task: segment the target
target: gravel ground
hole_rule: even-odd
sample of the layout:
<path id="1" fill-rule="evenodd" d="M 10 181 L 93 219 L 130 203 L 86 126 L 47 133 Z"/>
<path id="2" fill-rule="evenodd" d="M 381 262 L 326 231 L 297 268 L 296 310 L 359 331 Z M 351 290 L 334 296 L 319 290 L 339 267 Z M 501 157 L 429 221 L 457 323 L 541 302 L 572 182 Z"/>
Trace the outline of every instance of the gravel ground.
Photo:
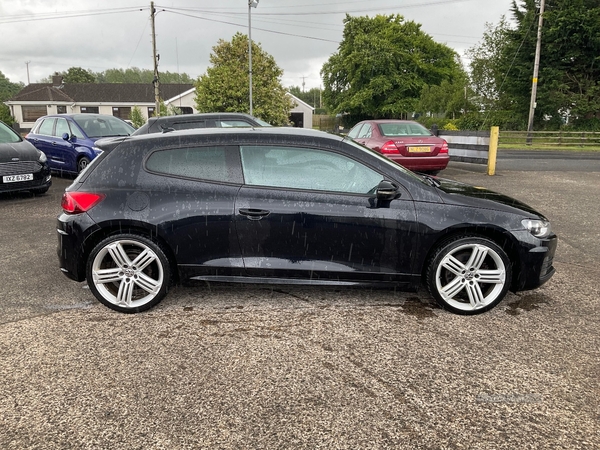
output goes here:
<path id="1" fill-rule="evenodd" d="M 139 315 L 118 314 L 96 303 L 84 283 L 72 283 L 58 272 L 55 251 L 54 221 L 61 191 L 69 181 L 58 179 L 47 197 L 0 198 L 0 213 L 10 222 L 0 236 L 4 265 L 0 280 L 0 449 L 193 449 L 197 448 L 456 449 L 600 449 L 600 369 L 598 259 L 600 244 L 597 222 L 600 173 L 504 172 L 489 178 L 471 165 L 456 163 L 443 175 L 513 195 L 546 212 L 560 238 L 555 277 L 539 290 L 510 295 L 496 309 L 476 317 L 455 316 L 436 307 L 426 293 L 408 294 L 389 290 L 248 286 L 217 284 L 176 287 L 157 308 Z"/>

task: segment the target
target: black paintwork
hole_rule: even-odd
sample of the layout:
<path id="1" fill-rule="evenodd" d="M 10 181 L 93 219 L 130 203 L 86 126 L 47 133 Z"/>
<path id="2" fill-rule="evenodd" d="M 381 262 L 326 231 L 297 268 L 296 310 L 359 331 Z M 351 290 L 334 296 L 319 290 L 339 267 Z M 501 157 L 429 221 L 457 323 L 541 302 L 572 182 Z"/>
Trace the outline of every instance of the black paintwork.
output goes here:
<path id="1" fill-rule="evenodd" d="M 38 150 L 30 143 L 22 138 L 11 130 L 6 130 L 7 126 L 0 122 L 6 132 L 14 133 L 14 138 L 18 142 L 10 142 L 0 143 L 0 192 L 35 191 L 39 192 L 47 190 L 51 186 L 50 171 L 47 163 L 39 161 L 42 153 Z M 4 183 L 3 176 L 29 174 L 33 174 L 33 180 L 27 181 Z"/>
<path id="2" fill-rule="evenodd" d="M 207 128 L 216 128 L 220 127 L 219 120 L 238 120 L 244 122 L 253 127 L 259 127 L 264 126 L 251 115 L 242 113 L 202 113 L 200 114 L 190 114 L 170 116 L 152 117 L 142 126 L 133 133 L 133 135 L 139 135 L 165 132 L 182 129 Z"/>
<path id="3" fill-rule="evenodd" d="M 419 283 L 428 258 L 442 241 L 457 234 L 481 235 L 493 239 L 503 247 L 513 261 L 513 289 L 535 288 L 552 276 L 553 268 L 541 266 L 554 254 L 556 236 L 538 240 L 523 228 L 522 220 L 544 217 L 517 200 L 485 190 L 445 180 L 433 184 L 390 162 L 385 158 L 336 136 L 310 130 L 282 128 L 261 129 L 198 130 L 132 137 L 107 143 L 105 150 L 67 190 L 95 192 L 106 195 L 105 199 L 86 213 L 77 215 L 62 214 L 58 219 L 60 264 L 66 275 L 76 280 L 83 280 L 87 255 L 97 243 L 109 234 L 131 231 L 143 234 L 161 244 L 177 269 L 180 278 L 200 277 L 234 281 L 247 280 L 283 279 L 289 283 L 344 282 L 367 284 L 390 283 L 414 289 Z M 310 147 L 344 154 L 376 171 L 398 189 L 394 199 L 376 198 L 375 194 L 359 194 L 259 187 L 245 184 L 237 146 L 258 144 Z M 152 173 L 144 169 L 144 160 L 158 149 L 226 145 L 236 154 L 228 178 L 219 182 L 199 181 Z"/>

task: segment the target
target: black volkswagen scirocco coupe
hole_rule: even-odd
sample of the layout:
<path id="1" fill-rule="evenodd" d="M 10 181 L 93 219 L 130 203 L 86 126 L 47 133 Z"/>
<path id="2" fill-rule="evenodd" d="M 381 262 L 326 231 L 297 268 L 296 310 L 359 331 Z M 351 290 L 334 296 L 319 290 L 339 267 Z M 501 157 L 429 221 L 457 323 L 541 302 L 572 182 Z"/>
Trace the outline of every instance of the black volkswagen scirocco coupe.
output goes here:
<path id="1" fill-rule="evenodd" d="M 126 313 L 145 311 L 160 302 L 174 283 L 190 279 L 225 282 L 330 285 L 386 285 L 414 291 L 423 282 L 440 306 L 459 314 L 477 314 L 493 308 L 510 291 L 534 289 L 546 282 L 554 273 L 552 262 L 558 240 L 545 217 L 525 204 L 498 193 L 447 180 L 418 175 L 349 139 L 310 130 L 279 128 L 187 130 L 124 138 L 100 144 L 104 152 L 67 188 L 62 201 L 63 213 L 57 218 L 58 252 L 62 273 L 76 281 L 86 280 L 97 299 L 109 308 Z"/>

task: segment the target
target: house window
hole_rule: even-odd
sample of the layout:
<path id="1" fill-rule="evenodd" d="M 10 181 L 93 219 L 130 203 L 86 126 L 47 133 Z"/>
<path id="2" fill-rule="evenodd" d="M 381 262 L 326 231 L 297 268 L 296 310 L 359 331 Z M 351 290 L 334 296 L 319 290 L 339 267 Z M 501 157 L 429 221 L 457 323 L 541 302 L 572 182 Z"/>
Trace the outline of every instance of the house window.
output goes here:
<path id="1" fill-rule="evenodd" d="M 99 107 L 89 106 L 82 106 L 81 108 L 80 106 L 81 113 L 89 113 L 98 114 L 99 112 Z"/>
<path id="2" fill-rule="evenodd" d="M 148 115 L 149 119 L 150 117 L 154 117 L 155 109 L 155 107 L 148 107 Z"/>
<path id="3" fill-rule="evenodd" d="M 193 114 L 193 109 L 191 107 L 181 106 L 179 108 L 181 112 L 181 114 Z"/>
<path id="4" fill-rule="evenodd" d="M 67 109 L 66 105 L 57 105 L 57 114 L 65 114 L 67 113 Z"/>
<path id="5" fill-rule="evenodd" d="M 39 118 L 43 116 L 47 115 L 47 110 L 46 106 L 22 105 L 23 121 L 26 122 L 35 122 Z"/>
<path id="6" fill-rule="evenodd" d="M 113 116 L 117 117 L 123 120 L 130 120 L 131 114 L 131 107 L 113 107 Z"/>

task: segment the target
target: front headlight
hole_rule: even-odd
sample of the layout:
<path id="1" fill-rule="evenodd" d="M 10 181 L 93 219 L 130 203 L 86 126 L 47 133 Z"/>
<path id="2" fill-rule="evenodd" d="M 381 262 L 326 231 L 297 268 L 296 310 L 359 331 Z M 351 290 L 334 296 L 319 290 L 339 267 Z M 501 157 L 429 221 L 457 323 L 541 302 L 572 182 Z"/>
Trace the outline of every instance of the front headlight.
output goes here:
<path id="1" fill-rule="evenodd" d="M 45 154 L 46 153 L 44 153 L 40 151 L 39 153 L 40 153 L 38 160 L 39 162 L 43 164 L 47 162 L 47 158 Z"/>
<path id="2" fill-rule="evenodd" d="M 550 222 L 544 220 L 540 220 L 524 219 L 522 222 L 523 226 L 533 235 L 538 238 L 544 238 L 550 235 L 551 229 Z"/>

